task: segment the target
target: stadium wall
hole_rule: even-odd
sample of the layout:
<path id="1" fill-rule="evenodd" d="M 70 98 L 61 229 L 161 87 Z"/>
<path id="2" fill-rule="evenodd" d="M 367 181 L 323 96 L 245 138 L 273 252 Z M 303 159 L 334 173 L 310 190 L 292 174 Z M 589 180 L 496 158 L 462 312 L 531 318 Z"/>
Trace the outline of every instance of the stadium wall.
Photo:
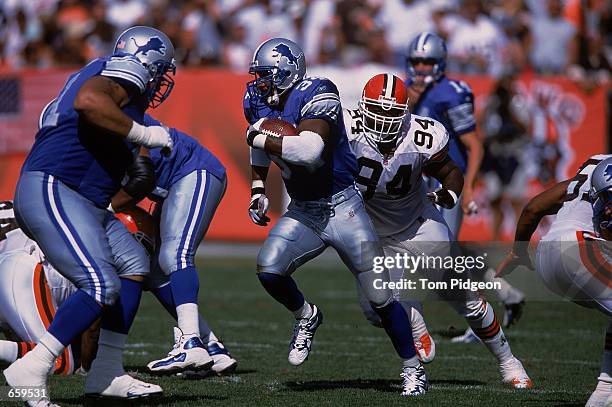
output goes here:
<path id="1" fill-rule="evenodd" d="M 254 241 L 263 239 L 269 229 L 257 227 L 250 222 L 246 212 L 250 192 L 250 172 L 248 162 L 248 151 L 244 139 L 246 125 L 242 110 L 245 83 L 251 78 L 221 70 L 200 70 L 186 69 L 179 72 L 173 94 L 159 109 L 148 112 L 167 125 L 178 128 L 195 137 L 221 159 L 228 169 L 229 184 L 227 192 L 208 233 L 210 239 L 223 240 Z M 608 150 L 608 90 L 600 88 L 587 95 L 566 78 L 543 78 L 531 75 L 524 75 L 518 78 L 517 84 L 521 97 L 522 115 L 529 124 L 531 137 L 537 142 L 556 146 L 562 155 L 553 164 L 556 179 L 561 180 L 573 174 L 581 163 L 591 155 Z M 64 70 L 26 71 L 0 73 L 0 199 L 12 199 L 15 186 L 21 165 L 34 139 L 41 110 L 57 94 L 70 72 Z M 309 73 L 332 78 L 338 84 L 345 107 L 355 107 L 363 85 L 371 75 L 388 69 L 378 66 L 366 66 L 353 69 L 316 68 Z M 465 220 L 461 235 L 465 240 L 484 240 L 490 238 L 489 219 L 484 194 L 481 187 L 477 195 L 482 209 L 479 215 Z M 495 82 L 489 78 L 459 76 L 474 90 L 477 110 L 481 109 Z M 272 171 L 268 189 L 273 200 L 272 219 L 277 218 L 281 210 L 282 183 L 278 171 Z M 548 187 L 538 179 L 538 166 L 533 166 L 525 188 L 529 197 Z"/>

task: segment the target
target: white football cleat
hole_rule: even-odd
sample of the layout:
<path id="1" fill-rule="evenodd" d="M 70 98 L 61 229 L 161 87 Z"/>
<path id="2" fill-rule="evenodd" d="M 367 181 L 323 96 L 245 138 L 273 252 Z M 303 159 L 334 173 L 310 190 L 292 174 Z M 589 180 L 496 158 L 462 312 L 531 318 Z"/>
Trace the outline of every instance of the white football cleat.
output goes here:
<path id="1" fill-rule="evenodd" d="M 167 357 L 150 362 L 147 366 L 150 372 L 157 374 L 169 374 L 181 372 L 188 370 L 196 371 L 209 369 L 213 366 L 214 362 L 202 343 L 201 338 L 195 334 L 184 334 L 179 328 L 175 327 L 174 330 L 175 343 L 173 349 L 169 352 Z"/>
<path id="2" fill-rule="evenodd" d="M 55 365 L 47 366 L 41 360 L 37 358 L 32 353 L 28 353 L 23 357 L 18 359 L 7 368 L 3 372 L 6 381 L 9 386 L 13 388 L 35 388 L 40 390 L 35 398 L 23 398 L 28 406 L 54 406 L 48 399 L 49 394 L 47 384 L 48 375 Z"/>
<path id="3" fill-rule="evenodd" d="M 292 339 L 289 346 L 289 352 L 288 359 L 289 363 L 295 366 L 299 366 L 307 359 L 312 346 L 312 340 L 317 329 L 323 320 L 323 315 L 319 308 L 315 304 L 311 304 L 313 311 L 313 313 L 310 318 L 299 319 L 295 322 Z"/>
<path id="4" fill-rule="evenodd" d="M 429 363 L 433 361 L 435 357 L 435 343 L 428 331 L 424 320 L 419 311 L 412 307 L 411 310 L 411 322 L 412 332 L 415 348 L 420 361 L 423 363 Z"/>
<path id="5" fill-rule="evenodd" d="M 502 364 L 500 364 L 500 372 L 502 376 L 502 382 L 510 384 L 516 389 L 528 389 L 533 387 L 535 385 L 533 383 L 527 374 L 522 364 L 516 357 L 512 357 L 509 361 Z"/>
<path id="6" fill-rule="evenodd" d="M 126 399 L 136 399 L 158 395 L 163 393 L 162 388 L 157 385 L 144 382 L 134 378 L 126 374 L 119 376 L 108 378 L 103 378 L 98 375 L 88 374 L 85 387 L 85 397 L 92 397 Z"/>
<path id="7" fill-rule="evenodd" d="M 215 363 L 210 370 L 203 370 L 197 371 L 187 370 L 176 375 L 178 376 L 182 376 L 189 379 L 193 379 L 204 378 L 214 374 L 220 375 L 229 374 L 233 372 L 236 369 L 238 362 L 232 357 L 227 349 L 220 341 L 211 341 L 205 345 L 206 348 Z"/>
<path id="8" fill-rule="evenodd" d="M 590 397 L 585 406 L 586 407 L 607 407 L 612 406 L 612 383 L 599 380 L 596 388 Z"/>
<path id="9" fill-rule="evenodd" d="M 424 367 L 420 364 L 416 367 L 404 367 L 400 376 L 403 380 L 401 396 L 417 396 L 425 394 L 429 388 L 429 384 L 426 376 Z"/>
<path id="10" fill-rule="evenodd" d="M 47 399 L 43 399 L 36 402 L 29 402 L 26 404 L 30 407 L 60 407 L 59 405 L 51 402 L 51 401 Z"/>
<path id="11" fill-rule="evenodd" d="M 236 369 L 238 362 L 232 357 L 227 349 L 220 341 L 210 341 L 205 347 L 212 358 L 214 362 L 212 369 L 216 374 L 225 374 L 233 372 Z"/>

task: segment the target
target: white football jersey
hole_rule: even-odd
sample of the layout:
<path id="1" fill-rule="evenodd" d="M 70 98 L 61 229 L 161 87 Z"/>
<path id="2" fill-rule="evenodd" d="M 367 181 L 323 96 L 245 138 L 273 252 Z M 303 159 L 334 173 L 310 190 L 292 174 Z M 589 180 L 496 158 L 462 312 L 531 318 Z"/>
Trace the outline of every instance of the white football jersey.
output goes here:
<path id="1" fill-rule="evenodd" d="M 27 237 L 23 231 L 19 227 L 15 218 L 12 201 L 0 201 L 0 253 L 2 253 L 17 249 L 26 249 L 32 246 L 35 242 Z"/>
<path id="2" fill-rule="evenodd" d="M 426 205 L 431 205 L 426 196 L 426 189 L 422 177 L 423 165 L 431 159 L 440 160 L 446 156 L 449 138 L 447 131 L 442 124 L 428 117 L 413 115 L 405 123 L 397 142 L 396 148 L 392 155 L 386 157 L 382 155 L 374 143 L 366 137 L 362 116 L 359 110 L 344 110 L 345 125 L 350 144 L 359 164 L 359 173 L 356 182 L 366 202 L 366 208 L 379 236 L 387 236 L 402 232 L 412 224 L 422 213 Z"/>
<path id="3" fill-rule="evenodd" d="M 566 200 L 557 214 L 547 234 L 542 238 L 545 240 L 568 230 L 594 232 L 592 221 L 593 213 L 591 203 L 589 199 L 589 192 L 591 180 L 591 176 L 597 164 L 612 155 L 599 154 L 591 157 L 583 163 L 575 176 L 568 186 L 566 196 Z"/>

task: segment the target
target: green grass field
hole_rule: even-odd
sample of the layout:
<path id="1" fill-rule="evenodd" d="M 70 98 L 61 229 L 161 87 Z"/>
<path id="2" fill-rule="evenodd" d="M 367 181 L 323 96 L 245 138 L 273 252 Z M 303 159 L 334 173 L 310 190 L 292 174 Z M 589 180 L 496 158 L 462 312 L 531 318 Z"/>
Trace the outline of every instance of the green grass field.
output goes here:
<path id="1" fill-rule="evenodd" d="M 166 390 L 163 396 L 139 405 L 195 406 L 224 405 L 353 405 L 484 406 L 583 405 L 596 385 L 606 321 L 602 315 L 568 303 L 528 303 L 522 321 L 506 333 L 516 356 L 522 359 L 536 386 L 534 390 L 518 392 L 501 384 L 494 358 L 480 344 L 454 345 L 440 335 L 449 325 L 464 328 L 462 320 L 443 302 L 425 303 L 426 320 L 437 341 L 437 358 L 426 370 L 432 386 L 427 395 L 414 400 L 400 397 L 400 365 L 391 344 L 382 330 L 371 327 L 363 317 L 356 303 L 353 280 L 349 272 L 341 267 L 312 263 L 299 270 L 295 276 L 307 297 L 323 309 L 325 319 L 316 336 L 310 359 L 297 369 L 287 363 L 287 349 L 292 327 L 292 316 L 267 295 L 258 283 L 254 271 L 254 259 L 213 259 L 200 261 L 201 279 L 201 309 L 215 331 L 239 361 L 238 370 L 230 376 L 191 380 L 174 377 L 154 377 L 144 373 L 147 362 L 165 354 L 172 346 L 172 320 L 150 294 L 144 294 L 140 312 L 130 335 L 125 361 L 127 368 L 142 378 L 159 384 Z M 62 378 L 54 377 L 50 382 L 52 399 L 63 406 L 83 405 L 83 377 Z M 93 404 L 115 406 L 118 402 L 106 401 Z"/>

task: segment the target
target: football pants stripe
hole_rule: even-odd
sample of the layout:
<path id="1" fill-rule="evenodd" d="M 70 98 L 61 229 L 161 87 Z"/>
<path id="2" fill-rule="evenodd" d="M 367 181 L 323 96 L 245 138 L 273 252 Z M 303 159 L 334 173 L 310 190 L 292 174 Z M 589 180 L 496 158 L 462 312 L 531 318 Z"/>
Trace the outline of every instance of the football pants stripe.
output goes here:
<path id="1" fill-rule="evenodd" d="M 196 234 L 194 234 L 201 222 L 203 212 L 209 188 L 209 178 L 205 170 L 198 170 L 197 175 L 196 188 L 187 219 L 187 230 L 183 232 L 182 238 L 177 250 L 177 268 L 182 269 L 193 266 L 193 256 L 189 255 L 189 249 L 195 250 L 193 245 Z"/>
<path id="2" fill-rule="evenodd" d="M 66 215 L 58 195 L 58 183 L 52 175 L 45 174 L 45 183 L 46 188 L 43 188 L 43 196 L 48 213 L 74 258 L 81 264 L 84 271 L 91 283 L 93 290 L 92 294 L 94 299 L 100 303 L 104 303 L 105 291 L 103 284 L 104 279 L 102 275 L 91 259 L 91 256 Z"/>

